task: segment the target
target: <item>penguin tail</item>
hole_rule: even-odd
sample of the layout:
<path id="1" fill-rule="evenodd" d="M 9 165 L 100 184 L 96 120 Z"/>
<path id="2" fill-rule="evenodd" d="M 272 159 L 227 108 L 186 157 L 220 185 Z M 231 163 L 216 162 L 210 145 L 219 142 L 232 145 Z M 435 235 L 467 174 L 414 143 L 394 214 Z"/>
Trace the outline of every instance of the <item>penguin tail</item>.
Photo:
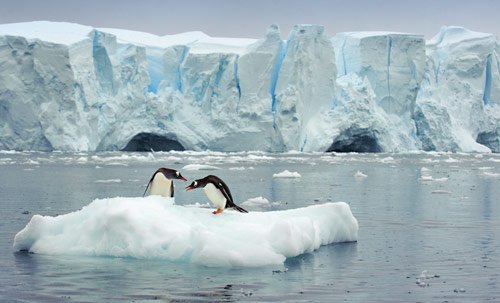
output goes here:
<path id="1" fill-rule="evenodd" d="M 240 212 L 244 213 L 248 213 L 248 211 L 236 205 L 235 204 L 233 208 Z"/>

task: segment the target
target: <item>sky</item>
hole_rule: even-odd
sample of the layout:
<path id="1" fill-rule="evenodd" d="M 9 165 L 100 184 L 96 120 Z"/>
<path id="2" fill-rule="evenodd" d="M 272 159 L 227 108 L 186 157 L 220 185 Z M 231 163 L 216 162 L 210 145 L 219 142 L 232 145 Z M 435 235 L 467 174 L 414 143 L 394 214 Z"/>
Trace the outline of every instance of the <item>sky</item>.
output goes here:
<path id="1" fill-rule="evenodd" d="M 492 33 L 500 37 L 500 0 L 342 0 L 274 0 L 176 0 L 145 0 L 139 1 L 117 0 L 0 0 L 0 24 L 40 20 L 73 22 L 96 27 L 120 28 L 147 32 L 159 35 L 174 34 L 189 31 L 202 31 L 211 36 L 223 37 L 259 38 L 264 36 L 269 24 L 279 24 L 284 39 L 294 24 L 319 24 L 324 26 L 328 34 L 332 36 L 339 32 L 375 30 L 406 32 L 424 35 L 428 39 L 436 35 L 442 25 L 460 25 L 475 31 Z"/>

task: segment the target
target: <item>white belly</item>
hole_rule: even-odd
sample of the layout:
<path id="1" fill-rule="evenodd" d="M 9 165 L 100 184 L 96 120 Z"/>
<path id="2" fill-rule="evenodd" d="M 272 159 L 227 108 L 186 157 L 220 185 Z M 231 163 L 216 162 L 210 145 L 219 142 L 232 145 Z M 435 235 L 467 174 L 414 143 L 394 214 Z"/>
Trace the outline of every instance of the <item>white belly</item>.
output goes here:
<path id="1" fill-rule="evenodd" d="M 219 209 L 225 209 L 226 203 L 226 199 L 222 193 L 211 183 L 208 183 L 203 189 L 205 193 L 207 196 L 215 206 Z"/>
<path id="2" fill-rule="evenodd" d="M 150 195 L 158 195 L 166 197 L 171 197 L 171 191 L 172 181 L 168 179 L 161 173 L 157 173 L 154 178 L 151 184 L 150 189 Z"/>

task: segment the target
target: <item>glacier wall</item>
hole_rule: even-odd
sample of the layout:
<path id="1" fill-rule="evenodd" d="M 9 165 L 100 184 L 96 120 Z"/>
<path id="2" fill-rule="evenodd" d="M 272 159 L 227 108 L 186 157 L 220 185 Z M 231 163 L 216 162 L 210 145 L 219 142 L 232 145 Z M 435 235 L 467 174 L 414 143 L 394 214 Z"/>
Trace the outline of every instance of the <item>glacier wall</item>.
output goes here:
<path id="1" fill-rule="evenodd" d="M 89 151 L 118 150 L 181 149 L 235 151 L 250 150 L 283 151 L 398 152 L 416 150 L 483 152 L 500 152 L 500 46 L 498 38 L 490 34 L 473 32 L 460 27 L 443 27 L 436 37 L 428 41 L 419 35 L 388 32 L 362 32 L 340 33 L 330 38 L 319 25 L 296 25 L 284 40 L 277 25 L 271 25 L 263 39 L 212 38 L 198 31 L 162 37 L 144 33 L 114 29 L 98 29 L 71 23 L 30 22 L 0 25 L 0 149 Z"/>

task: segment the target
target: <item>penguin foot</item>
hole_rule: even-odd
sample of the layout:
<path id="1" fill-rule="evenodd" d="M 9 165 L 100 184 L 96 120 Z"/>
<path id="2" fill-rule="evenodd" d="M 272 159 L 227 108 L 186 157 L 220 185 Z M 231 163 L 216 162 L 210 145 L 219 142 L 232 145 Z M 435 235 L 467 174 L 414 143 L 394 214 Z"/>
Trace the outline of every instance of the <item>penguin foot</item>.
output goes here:
<path id="1" fill-rule="evenodd" d="M 223 211 L 223 209 L 218 209 L 220 208 L 216 209 L 215 211 L 211 212 L 216 215 L 222 213 Z"/>

